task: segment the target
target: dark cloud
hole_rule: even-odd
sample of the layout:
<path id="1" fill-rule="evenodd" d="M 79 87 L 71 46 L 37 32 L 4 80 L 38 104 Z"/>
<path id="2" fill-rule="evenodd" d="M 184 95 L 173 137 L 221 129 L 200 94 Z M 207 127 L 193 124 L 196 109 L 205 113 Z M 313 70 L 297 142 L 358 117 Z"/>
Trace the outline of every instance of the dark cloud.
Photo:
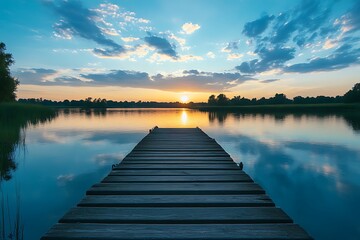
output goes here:
<path id="1" fill-rule="evenodd" d="M 150 81 L 149 75 L 148 74 L 144 72 L 130 71 L 117 70 L 113 70 L 108 73 L 83 74 L 79 75 L 82 77 L 92 81 L 91 84 L 96 85 L 108 85 L 123 86 L 127 87 L 131 86 L 134 87 L 144 85 L 148 85 Z"/>
<path id="2" fill-rule="evenodd" d="M 262 48 L 255 51 L 259 56 L 261 60 L 257 59 L 241 63 L 240 65 L 235 67 L 238 70 L 243 73 L 249 74 L 253 74 L 262 72 L 277 68 L 282 68 L 285 62 L 294 58 L 295 50 L 294 48 L 280 47 L 275 48 L 270 49 L 266 48 Z"/>
<path id="3" fill-rule="evenodd" d="M 233 42 L 229 42 L 225 48 L 224 47 L 224 51 L 230 52 L 236 50 L 240 49 L 239 48 L 239 41 L 235 41 Z"/>
<path id="4" fill-rule="evenodd" d="M 69 76 L 60 76 L 62 77 L 57 77 L 53 79 L 55 80 L 52 84 L 52 85 L 61 83 L 64 84 L 71 84 L 75 85 L 84 84 L 84 82 L 83 82 L 79 79 L 75 77 Z"/>
<path id="5" fill-rule="evenodd" d="M 352 32 L 360 30 L 360 1 L 355 1 L 355 3 L 351 9 L 348 12 L 345 17 L 348 22 L 348 23 L 351 28 L 350 32 L 351 31 Z"/>
<path id="6" fill-rule="evenodd" d="M 150 36 L 144 37 L 144 41 L 150 46 L 155 47 L 160 54 L 163 54 L 173 58 L 173 59 L 177 59 L 178 58 L 177 54 L 175 50 L 175 46 L 170 44 L 170 43 L 167 39 L 151 35 Z"/>
<path id="7" fill-rule="evenodd" d="M 34 71 L 33 69 L 27 69 L 26 71 L 22 70 L 15 71 L 14 75 L 18 77 L 22 83 L 40 85 L 78 86 L 115 86 L 154 89 L 176 91 L 198 91 L 202 92 L 218 90 L 225 90 L 249 80 L 256 80 L 250 77 L 242 75 L 239 73 L 225 73 L 203 72 L 196 70 L 185 70 L 182 76 L 166 75 L 159 74 L 152 76 L 145 72 L 121 70 L 111 70 L 107 72 L 99 73 L 84 73 L 84 70 L 74 69 L 72 74 L 65 74 L 60 71 L 53 70 L 47 69 L 49 70 Z M 51 74 L 45 74 L 41 72 L 51 72 Z"/>
<path id="8" fill-rule="evenodd" d="M 303 0 L 297 7 L 278 16 L 274 21 L 275 23 L 272 29 L 271 38 L 271 42 L 274 44 L 283 44 L 287 42 L 294 35 L 294 41 L 297 45 L 302 46 L 306 43 L 310 43 L 314 41 L 318 35 L 317 31 L 322 31 L 323 35 L 325 31 L 324 23 L 328 24 L 327 20 L 329 19 L 330 13 L 331 8 L 333 3 L 330 3 L 326 8 L 322 8 L 320 1 L 308 0 Z M 331 25 L 331 29 L 330 27 L 327 28 L 328 34 L 336 29 Z"/>
<path id="9" fill-rule="evenodd" d="M 275 82 L 281 80 L 279 79 L 267 79 L 265 80 L 260 81 L 263 83 L 270 83 Z"/>
<path id="10" fill-rule="evenodd" d="M 46 4 L 52 7 L 55 11 L 61 18 L 60 22 L 54 26 L 56 32 L 61 35 L 64 33 L 72 35 L 81 37 L 85 39 L 91 40 L 99 44 L 110 48 L 106 50 L 95 49 L 94 52 L 99 55 L 103 55 L 105 56 L 109 55 L 113 50 L 114 54 L 118 54 L 126 51 L 123 47 L 112 40 L 105 37 L 100 28 L 96 24 L 95 20 L 97 16 L 96 12 L 88 9 L 84 7 L 80 1 L 74 0 L 68 1 L 64 0 L 56 4 L 52 1 L 47 1 Z"/>
<path id="11" fill-rule="evenodd" d="M 184 69 L 183 74 L 199 74 L 199 71 L 197 70 L 185 70 Z"/>
<path id="12" fill-rule="evenodd" d="M 13 72 L 13 73 L 16 78 L 18 78 L 21 84 L 34 84 L 45 83 L 45 79 L 57 73 L 57 71 L 52 69 L 36 68 L 20 68 Z"/>
<path id="13" fill-rule="evenodd" d="M 303 73 L 315 71 L 324 71 L 341 69 L 359 63 L 360 52 L 356 50 L 350 51 L 350 49 L 354 49 L 359 41 L 358 37 L 353 35 L 353 32 L 360 29 L 360 1 L 356 2 L 351 9 L 338 18 L 331 17 L 331 11 L 334 7 L 337 1 L 330 1 L 325 4 L 318 0 L 302 0 L 299 5 L 294 8 L 275 16 L 271 16 L 267 15 L 254 21 L 246 23 L 243 30 L 243 34 L 251 38 L 251 41 L 255 43 L 255 48 L 254 52 L 258 55 L 257 59 L 246 61 L 235 67 L 240 72 L 248 74 L 255 74 L 277 68 L 286 72 L 298 72 Z M 340 45 L 338 49 L 324 48 L 328 51 L 333 51 L 328 56 L 315 58 L 306 62 L 286 66 L 286 62 L 295 58 L 295 53 L 297 49 L 302 51 L 304 47 L 311 48 L 315 43 L 324 42 L 329 41 L 334 45 Z M 347 31 L 343 31 L 346 27 Z"/>
<path id="14" fill-rule="evenodd" d="M 153 76 L 152 78 L 157 89 L 176 91 L 180 90 L 185 91 L 198 91 L 202 92 L 206 91 L 223 90 L 228 89 L 249 80 L 254 80 L 253 78 L 236 73 L 222 73 L 202 72 L 194 73 L 198 70 L 192 70 L 193 74 L 181 76 L 174 76 L 170 75 L 166 76 Z"/>
<path id="15" fill-rule="evenodd" d="M 19 79 L 20 83 L 23 84 L 47 85 L 49 86 L 56 85 L 70 85 L 75 86 L 84 85 L 85 83 L 79 79 L 75 77 L 71 76 L 59 76 L 61 73 L 57 70 L 52 69 L 36 68 L 21 68 L 14 71 L 13 72 L 14 76 Z"/>
<path id="16" fill-rule="evenodd" d="M 306 63 L 300 63 L 291 65 L 286 67 L 284 71 L 288 72 L 292 72 L 305 73 L 319 71 L 331 71 L 345 68 L 350 66 L 354 64 L 360 64 L 359 54 L 360 56 L 360 49 L 349 51 L 348 46 L 343 46 L 338 49 L 335 53 L 323 58 L 316 58 Z"/>
<path id="17" fill-rule="evenodd" d="M 249 37 L 255 37 L 264 32 L 268 26 L 270 22 L 270 21 L 274 19 L 274 16 L 264 15 L 266 16 L 261 17 L 261 18 L 251 22 L 249 22 L 244 25 L 243 34 Z"/>

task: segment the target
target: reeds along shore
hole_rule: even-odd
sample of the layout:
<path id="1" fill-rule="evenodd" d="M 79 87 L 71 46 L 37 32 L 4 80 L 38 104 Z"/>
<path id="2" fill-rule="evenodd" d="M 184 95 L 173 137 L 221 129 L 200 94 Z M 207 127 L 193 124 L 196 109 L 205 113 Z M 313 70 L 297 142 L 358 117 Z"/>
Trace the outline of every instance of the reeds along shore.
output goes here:
<path id="1" fill-rule="evenodd" d="M 24 130 L 30 125 L 35 125 L 49 121 L 56 116 L 56 111 L 50 108 L 38 105 L 26 105 L 13 102 L 9 103 L 1 103 L 0 106 L 0 185 L 0 217 L 1 221 L 0 226 L 0 239 L 3 240 L 7 239 L 16 240 L 24 239 L 24 226 L 21 214 L 21 199 L 19 186 L 16 186 L 15 197 L 15 202 L 9 202 L 10 196 L 7 195 L 3 188 L 3 181 L 9 181 L 12 177 L 12 172 L 17 169 L 17 164 L 15 157 L 16 149 L 25 145 L 25 137 Z"/>

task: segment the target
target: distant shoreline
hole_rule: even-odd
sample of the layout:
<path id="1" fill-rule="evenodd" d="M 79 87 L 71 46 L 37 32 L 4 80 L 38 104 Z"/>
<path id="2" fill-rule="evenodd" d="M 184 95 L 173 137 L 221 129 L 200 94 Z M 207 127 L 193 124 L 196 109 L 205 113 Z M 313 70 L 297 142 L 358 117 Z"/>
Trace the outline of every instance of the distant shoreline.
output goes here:
<path id="1" fill-rule="evenodd" d="M 329 112 L 347 112 L 351 111 L 360 112 L 360 104 L 358 103 L 353 104 L 347 103 L 333 103 L 329 104 L 289 104 L 267 105 L 229 106 L 206 106 L 194 108 L 203 111 L 215 111 L 217 112 L 222 111 L 226 112 L 251 113 L 264 113 L 285 112 L 283 113 L 290 112 L 322 112 L 320 113 Z"/>
<path id="2" fill-rule="evenodd" d="M 47 106 L 54 109 L 92 109 L 96 110 L 115 109 L 119 108 L 124 109 L 149 109 L 153 108 L 164 109 L 180 109 L 184 108 L 198 110 L 202 111 L 217 112 L 228 112 L 261 113 L 286 112 L 347 112 L 351 111 L 360 112 L 360 103 L 338 103 L 310 104 L 288 104 L 266 105 L 257 105 L 235 106 L 209 106 L 202 104 L 183 104 L 180 106 L 145 106 L 137 107 L 139 106 L 107 107 L 97 107 L 75 106 Z"/>

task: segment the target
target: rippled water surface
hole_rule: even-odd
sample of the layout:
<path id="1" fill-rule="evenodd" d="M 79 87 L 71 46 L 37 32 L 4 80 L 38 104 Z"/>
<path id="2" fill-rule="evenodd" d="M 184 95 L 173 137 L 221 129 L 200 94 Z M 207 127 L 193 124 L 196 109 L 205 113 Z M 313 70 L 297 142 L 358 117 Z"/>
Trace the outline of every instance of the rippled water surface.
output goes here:
<path id="1" fill-rule="evenodd" d="M 83 197 L 86 190 L 107 175 L 113 163 L 117 163 L 156 125 L 160 127 L 200 127 L 209 135 L 217 140 L 235 161 L 242 161 L 246 172 L 265 189 L 277 205 L 285 210 L 296 222 L 302 226 L 316 239 L 360 239 L 360 120 L 350 116 L 302 114 L 275 115 L 269 114 L 240 114 L 215 112 L 211 113 L 185 109 L 112 109 L 101 111 L 84 111 L 74 110 L 60 110 L 59 116 L 48 122 L 30 126 L 24 130 L 19 129 L 19 135 L 24 142 L 18 141 L 13 148 L 4 151 L 13 151 L 14 159 L 14 167 L 8 167 L 8 180 L 3 179 L 1 183 L 2 197 L 5 203 L 5 211 L 9 212 L 12 221 L 17 208 L 22 216 L 21 221 L 24 225 L 24 239 L 38 239 L 60 218 Z M 16 202 L 20 202 L 20 208 L 16 206 Z M 9 126 L 0 126 L 0 128 L 9 128 Z M 14 227 L 8 223 L 7 228 Z"/>

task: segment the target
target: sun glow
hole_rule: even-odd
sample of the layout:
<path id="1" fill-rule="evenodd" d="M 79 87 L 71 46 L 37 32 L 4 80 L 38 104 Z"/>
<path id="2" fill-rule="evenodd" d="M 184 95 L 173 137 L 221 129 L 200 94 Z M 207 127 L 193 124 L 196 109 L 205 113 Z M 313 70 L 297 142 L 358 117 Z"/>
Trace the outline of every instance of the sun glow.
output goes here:
<path id="1" fill-rule="evenodd" d="M 182 95 L 180 98 L 181 102 L 183 103 L 187 103 L 189 101 L 189 97 L 186 95 Z"/>
<path id="2" fill-rule="evenodd" d="M 181 115 L 181 123 L 184 125 L 186 125 L 188 121 L 188 116 L 186 110 L 183 109 Z"/>

